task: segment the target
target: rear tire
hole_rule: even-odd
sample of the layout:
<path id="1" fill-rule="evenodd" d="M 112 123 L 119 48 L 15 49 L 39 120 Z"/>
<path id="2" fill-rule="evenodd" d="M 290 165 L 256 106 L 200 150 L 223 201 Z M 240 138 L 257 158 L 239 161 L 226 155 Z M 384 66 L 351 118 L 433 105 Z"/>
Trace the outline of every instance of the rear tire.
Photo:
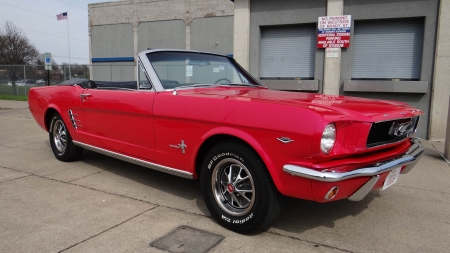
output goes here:
<path id="1" fill-rule="evenodd" d="M 72 139 L 66 125 L 59 114 L 55 113 L 51 118 L 50 129 L 49 134 L 49 138 L 52 150 L 56 158 L 61 161 L 66 162 L 78 160 L 82 156 L 83 148 L 78 147 L 73 144 Z"/>
<path id="2" fill-rule="evenodd" d="M 280 214 L 280 207 L 279 194 L 275 188 L 268 172 L 263 162 L 255 152 L 245 145 L 235 142 L 221 142 L 212 148 L 205 157 L 202 165 L 200 178 L 203 196 L 206 205 L 213 218 L 221 225 L 226 228 L 239 233 L 249 233 L 266 227 Z"/>

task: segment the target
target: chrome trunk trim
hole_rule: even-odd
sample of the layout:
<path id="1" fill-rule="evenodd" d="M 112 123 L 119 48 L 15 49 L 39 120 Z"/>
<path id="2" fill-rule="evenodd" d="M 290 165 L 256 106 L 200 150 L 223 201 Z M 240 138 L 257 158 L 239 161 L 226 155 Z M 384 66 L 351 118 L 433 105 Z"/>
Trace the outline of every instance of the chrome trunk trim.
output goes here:
<path id="1" fill-rule="evenodd" d="M 77 146 L 102 154 L 121 160 L 134 164 L 155 170 L 173 175 L 189 179 L 193 179 L 193 173 L 188 172 L 176 169 L 161 165 L 153 163 L 140 159 L 132 157 L 108 150 L 83 143 L 76 141 L 72 142 Z"/>

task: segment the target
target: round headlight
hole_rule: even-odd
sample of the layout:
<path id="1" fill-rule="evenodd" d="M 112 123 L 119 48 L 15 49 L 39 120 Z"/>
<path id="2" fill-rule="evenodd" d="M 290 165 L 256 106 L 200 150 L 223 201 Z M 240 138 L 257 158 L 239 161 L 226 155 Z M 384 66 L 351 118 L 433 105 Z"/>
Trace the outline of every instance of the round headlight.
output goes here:
<path id="1" fill-rule="evenodd" d="M 329 154 L 333 148 L 335 143 L 336 135 L 336 128 L 334 123 L 329 123 L 325 128 L 322 134 L 321 142 L 320 145 L 321 151 L 325 154 Z"/>

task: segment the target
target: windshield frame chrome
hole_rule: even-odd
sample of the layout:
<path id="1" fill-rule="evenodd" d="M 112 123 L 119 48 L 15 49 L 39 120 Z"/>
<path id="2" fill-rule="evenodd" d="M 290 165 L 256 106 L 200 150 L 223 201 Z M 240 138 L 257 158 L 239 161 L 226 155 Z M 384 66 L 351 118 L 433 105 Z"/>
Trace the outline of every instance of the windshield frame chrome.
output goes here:
<path id="1" fill-rule="evenodd" d="M 175 88 L 165 89 L 163 86 L 156 72 L 147 56 L 149 54 L 159 52 L 184 52 L 193 53 L 214 55 L 224 57 L 230 59 L 234 67 L 236 68 L 253 81 L 257 85 L 241 85 L 244 87 L 256 87 L 267 88 L 257 80 L 241 66 L 231 57 L 224 55 L 206 52 L 190 50 L 172 49 L 150 49 L 138 53 L 138 57 L 146 71 L 151 81 L 156 92 L 169 91 L 173 91 Z M 180 89 L 187 89 L 204 88 L 209 86 L 199 86 L 183 87 Z M 217 87 L 221 84 L 211 84 L 210 88 L 211 87 Z M 227 87 L 234 87 L 231 85 L 227 85 Z"/>

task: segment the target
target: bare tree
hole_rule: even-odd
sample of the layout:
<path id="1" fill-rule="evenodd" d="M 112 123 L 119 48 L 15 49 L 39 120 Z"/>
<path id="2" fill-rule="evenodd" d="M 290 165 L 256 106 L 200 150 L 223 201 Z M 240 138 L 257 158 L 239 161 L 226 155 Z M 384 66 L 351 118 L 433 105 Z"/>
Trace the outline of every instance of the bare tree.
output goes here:
<path id="1" fill-rule="evenodd" d="M 4 27 L 4 31 L 0 29 L 0 65 L 23 65 L 32 63 L 36 58 L 40 54 L 36 48 L 28 39 L 21 30 L 16 27 L 11 21 L 7 21 Z M 16 66 L 11 66 L 7 68 L 8 74 L 12 82 L 14 95 L 16 92 L 16 82 L 18 78 L 18 74 L 23 71 L 20 67 Z"/>

